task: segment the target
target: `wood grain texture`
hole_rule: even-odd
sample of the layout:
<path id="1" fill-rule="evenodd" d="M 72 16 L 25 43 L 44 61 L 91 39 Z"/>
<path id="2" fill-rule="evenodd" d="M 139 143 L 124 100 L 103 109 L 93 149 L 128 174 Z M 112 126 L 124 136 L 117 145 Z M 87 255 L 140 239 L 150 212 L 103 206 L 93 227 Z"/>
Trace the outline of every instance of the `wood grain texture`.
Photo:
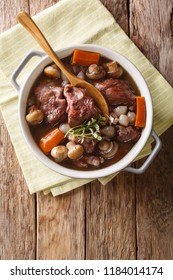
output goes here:
<path id="1" fill-rule="evenodd" d="M 129 32 L 129 26 L 128 15 L 128 11 L 129 7 L 128 2 L 127 0 L 100 0 L 103 4 L 110 12 L 113 15 L 117 22 L 128 35 Z"/>
<path id="2" fill-rule="evenodd" d="M 38 245 L 37 258 L 40 259 L 83 259 L 85 258 L 85 210 L 86 198 L 85 193 L 89 185 L 60 196 L 53 198 L 51 195 L 45 196 L 41 194 L 38 194 L 38 203 L 37 207 L 38 211 Z"/>
<path id="3" fill-rule="evenodd" d="M 1 116 L 0 123 L 0 136 L 1 134 L 0 149 L 1 168 L 0 177 L 0 246 L 0 259 L 34 259 L 36 252 L 35 221 L 35 201 L 34 196 L 30 196 L 27 186 L 25 182 L 17 160 L 10 140 Z"/>
<path id="4" fill-rule="evenodd" d="M 8 29 L 14 25 L 17 24 L 17 21 L 16 16 L 19 11 L 24 10 L 27 12 L 29 11 L 28 1 L 26 0 L 9 0 L 7 1 L 3 0 L 1 1 L 0 2 L 0 32 L 2 32 Z"/>
<path id="5" fill-rule="evenodd" d="M 36 231 L 35 222 L 35 195 L 30 195 L 19 165 L 12 145 L 1 114 L 0 115 L 0 159 L 1 163 L 0 182 L 0 255 L 0 259 L 35 259 L 36 251 L 36 240 L 35 229 Z M 17 23 L 15 15 L 22 9 L 28 10 L 28 1 L 0 1 L 0 16 L 1 20 L 0 31 L 3 32 L 12 26 Z"/>
<path id="6" fill-rule="evenodd" d="M 62 0 L 43 0 L 45 1 L 40 0 L 34 1 L 36 0 L 29 0 L 29 5 L 30 15 L 33 16 L 38 13 L 51 6 L 59 2 L 60 1 L 64 1 Z"/>
<path id="7" fill-rule="evenodd" d="M 134 213 L 135 209 L 135 205 L 132 197 L 134 197 L 134 175 L 128 175 L 128 177 L 121 175 L 115 181 L 120 187 L 115 192 L 114 187 L 105 188 L 98 183 L 92 183 L 90 192 L 90 186 L 87 187 L 87 196 L 84 188 L 79 189 L 64 196 L 52 200 L 52 196 L 46 198 L 42 195 L 38 194 L 38 246 L 37 245 L 38 251 L 37 255 L 38 259 L 42 258 L 61 259 L 107 259 L 119 257 L 126 259 L 130 258 L 134 259 L 136 256 L 135 233 Z M 116 211 L 122 192 L 128 202 L 128 206 L 132 219 L 124 219 L 127 215 L 127 208 L 121 207 L 120 215 L 116 216 L 117 211 Z M 107 226 L 112 227 L 111 232 L 102 230 L 100 236 L 99 234 L 95 235 L 95 223 L 98 215 L 106 215 L 106 221 L 103 217 L 100 221 L 102 227 Z M 116 6 L 118 13 L 117 21 L 120 20 L 120 12 L 127 21 L 127 11 L 122 10 L 122 2 L 120 5 L 118 1 L 113 1 Z M 111 208 L 107 208 L 107 204 L 102 202 L 107 200 L 105 198 L 110 199 L 114 197 Z M 132 187 L 130 194 L 122 191 L 122 188 L 127 188 L 125 186 L 129 185 L 129 180 Z M 112 213 L 115 213 L 114 216 L 115 225 L 111 223 Z M 90 208 L 90 201 L 94 201 L 92 205 L 97 205 L 97 207 Z M 52 226 L 48 227 L 47 224 L 49 220 L 53 221 Z M 117 230 L 117 223 L 121 221 L 121 215 L 124 217 Z M 75 200 L 77 204 L 73 206 L 74 194 L 75 192 Z M 74 219 L 77 216 L 79 221 L 79 226 Z M 96 241 L 94 237 L 99 237 L 98 242 L 90 242 L 92 241 Z M 102 1 L 105 5 L 110 4 L 106 1 Z M 92 210 L 96 215 L 90 216 Z M 61 225 L 62 226 L 56 228 L 56 224 Z M 129 240 L 129 246 L 123 246 L 128 243 Z M 124 233 L 128 231 L 128 236 Z M 87 207 L 86 215 L 85 212 L 85 208 Z M 86 238 L 85 235 L 85 226 L 86 228 Z M 100 227 L 98 227 L 98 232 L 100 231 Z M 80 243 L 80 247 L 76 245 Z M 52 249 L 56 247 L 56 251 Z M 100 188 L 103 191 L 100 193 Z M 64 214 L 66 218 L 64 220 Z M 111 241 L 109 244 L 109 238 Z M 97 213 L 95 212 L 97 208 Z M 53 216 L 54 218 L 49 218 Z"/>
<path id="8" fill-rule="evenodd" d="M 137 230 L 138 250 L 137 257 L 139 259 L 173 259 L 173 197 L 173 174 L 172 170 L 173 164 L 172 165 L 173 139 L 173 130 L 171 127 L 167 132 L 162 138 L 163 146 L 162 150 L 157 158 L 149 169 L 146 174 L 143 178 L 137 177 L 137 186 L 136 193 L 137 197 L 136 201 Z"/>
<path id="9" fill-rule="evenodd" d="M 136 177 L 136 201 L 137 233 L 137 244 L 138 248 L 137 259 L 173 259 L 173 173 L 173 126 L 162 136 L 163 147 L 157 158 L 145 174 L 145 175 Z M 173 47 L 172 26 L 172 21 L 173 1 L 165 1 L 149 0 L 147 1 L 142 0 L 138 1 L 131 1 L 130 12 L 130 33 L 131 37 L 142 51 L 160 72 L 166 77 L 169 82 L 173 85 L 172 68 Z"/>
<path id="10" fill-rule="evenodd" d="M 86 259 L 103 259 L 107 260 L 114 259 L 136 259 L 136 238 L 135 231 L 136 233 L 135 222 L 136 217 L 135 214 L 135 182 L 134 177 L 126 173 L 124 173 L 116 177 L 111 183 L 101 187 L 99 183 L 91 183 L 91 189 L 90 196 L 87 202 L 87 209 L 86 240 Z"/>
<path id="11" fill-rule="evenodd" d="M 92 182 L 90 196 L 87 201 L 87 217 L 86 224 L 87 228 L 86 251 L 86 259 L 136 259 L 136 239 L 135 216 L 135 176 L 132 174 L 120 173 L 113 181 L 106 186 L 102 186 L 98 183 Z M 101 1 L 113 14 L 117 22 L 128 34 L 128 12 L 127 1 L 108 1 Z"/>
<path id="12" fill-rule="evenodd" d="M 59 197 L 53 198 L 52 195 L 45 196 L 41 193 L 37 194 L 37 259 L 85 259 L 85 187 L 81 188 Z M 30 9 L 32 15 L 56 3 L 54 1 L 30 1 Z"/>
<path id="13" fill-rule="evenodd" d="M 154 65 L 170 83 L 173 83 L 172 75 L 173 69 L 173 64 L 171 61 L 173 49 L 173 0 L 167 0 L 164 1 L 160 0 L 156 0 L 138 1 L 132 0 L 130 7 L 130 25 L 131 37 L 141 50 L 149 59 Z"/>

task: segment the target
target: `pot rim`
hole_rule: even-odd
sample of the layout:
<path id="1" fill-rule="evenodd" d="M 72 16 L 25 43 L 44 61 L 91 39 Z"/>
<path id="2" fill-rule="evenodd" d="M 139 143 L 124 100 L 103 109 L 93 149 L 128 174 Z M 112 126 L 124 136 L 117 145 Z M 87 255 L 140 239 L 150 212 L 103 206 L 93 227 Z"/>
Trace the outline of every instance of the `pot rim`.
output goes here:
<path id="1" fill-rule="evenodd" d="M 97 170 L 83 171 L 68 168 L 64 167 L 50 159 L 43 153 L 33 139 L 28 125 L 25 119 L 26 106 L 26 102 L 31 88 L 31 86 L 47 64 L 51 63 L 51 60 L 46 54 L 34 68 L 21 88 L 19 95 L 19 103 L 18 107 L 19 117 L 19 121 L 25 140 L 32 151 L 37 158 L 45 165 L 56 172 L 69 177 L 84 179 L 93 179 L 110 175 L 121 171 L 131 164 L 139 154 L 145 145 L 151 133 L 153 122 L 153 109 L 151 96 L 147 85 L 142 75 L 133 63 L 124 56 L 108 48 L 96 45 L 86 44 L 76 44 L 71 46 L 61 49 L 56 52 L 61 59 L 71 54 L 76 48 L 88 51 L 92 51 L 99 52 L 100 54 L 118 62 L 132 77 L 134 81 L 138 87 L 141 95 L 145 96 L 146 104 L 146 127 L 142 130 L 142 134 L 140 138 L 134 145 L 131 149 L 122 159 L 115 163 L 107 167 L 101 168 Z"/>

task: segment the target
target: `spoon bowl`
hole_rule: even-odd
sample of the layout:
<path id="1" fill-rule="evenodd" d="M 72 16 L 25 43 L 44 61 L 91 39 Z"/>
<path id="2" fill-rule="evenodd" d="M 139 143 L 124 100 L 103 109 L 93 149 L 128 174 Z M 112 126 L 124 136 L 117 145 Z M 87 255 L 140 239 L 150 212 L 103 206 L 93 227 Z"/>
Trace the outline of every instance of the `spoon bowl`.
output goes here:
<path id="1" fill-rule="evenodd" d="M 67 69 L 63 63 L 54 51 L 45 37 L 39 28 L 32 19 L 27 13 L 22 11 L 17 16 L 18 21 L 19 21 L 24 28 L 30 33 L 41 47 L 48 55 L 52 60 L 59 68 L 65 75 L 70 82 L 72 86 L 81 87 L 81 88 L 85 88 L 89 94 L 95 101 L 97 105 L 107 120 L 109 113 L 109 111 L 108 106 L 106 101 L 102 94 L 92 85 L 84 80 L 81 79 L 77 77 Z"/>

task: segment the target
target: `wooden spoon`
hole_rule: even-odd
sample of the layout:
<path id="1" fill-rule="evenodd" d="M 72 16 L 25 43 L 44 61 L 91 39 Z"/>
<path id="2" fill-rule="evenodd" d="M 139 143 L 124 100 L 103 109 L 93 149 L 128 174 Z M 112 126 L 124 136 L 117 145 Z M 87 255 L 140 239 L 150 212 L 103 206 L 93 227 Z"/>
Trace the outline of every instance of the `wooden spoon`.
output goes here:
<path id="1" fill-rule="evenodd" d="M 41 47 L 61 70 L 63 72 L 70 82 L 72 86 L 74 86 L 84 88 L 88 91 L 89 95 L 93 98 L 105 117 L 108 118 L 109 112 L 108 106 L 106 101 L 102 94 L 92 85 L 84 80 L 81 79 L 77 77 L 72 73 L 68 70 L 59 58 L 50 45 L 38 27 L 28 14 L 25 12 L 20 12 L 17 16 L 18 21 L 22 24 L 25 29 L 30 32 L 30 33 Z"/>

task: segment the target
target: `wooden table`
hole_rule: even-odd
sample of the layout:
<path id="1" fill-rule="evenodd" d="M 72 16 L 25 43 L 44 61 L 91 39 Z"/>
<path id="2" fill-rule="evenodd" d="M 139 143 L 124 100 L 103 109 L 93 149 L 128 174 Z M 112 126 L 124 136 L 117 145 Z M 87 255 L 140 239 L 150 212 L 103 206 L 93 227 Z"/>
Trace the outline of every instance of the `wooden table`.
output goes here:
<path id="1" fill-rule="evenodd" d="M 0 158 L 1 162 L 0 183 L 0 259 L 113 259 L 173 259 L 173 127 L 162 135 L 163 147 L 156 159 L 144 175 L 135 175 L 123 172 L 107 185 L 103 187 L 98 182 L 94 182 L 64 195 L 54 198 L 50 195 L 45 196 L 41 193 L 30 196 L 2 117 L 1 118 Z M 101 0 L 124 30 L 153 64 L 173 86 L 173 0 L 133 0 L 129 1 L 123 0 Z M 16 14 L 22 9 L 33 15 L 59 1 L 51 0 L 36 1 L 16 0 L 14 5 L 8 0 L 1 0 L 0 6 L 1 32 L 16 24 Z"/>

